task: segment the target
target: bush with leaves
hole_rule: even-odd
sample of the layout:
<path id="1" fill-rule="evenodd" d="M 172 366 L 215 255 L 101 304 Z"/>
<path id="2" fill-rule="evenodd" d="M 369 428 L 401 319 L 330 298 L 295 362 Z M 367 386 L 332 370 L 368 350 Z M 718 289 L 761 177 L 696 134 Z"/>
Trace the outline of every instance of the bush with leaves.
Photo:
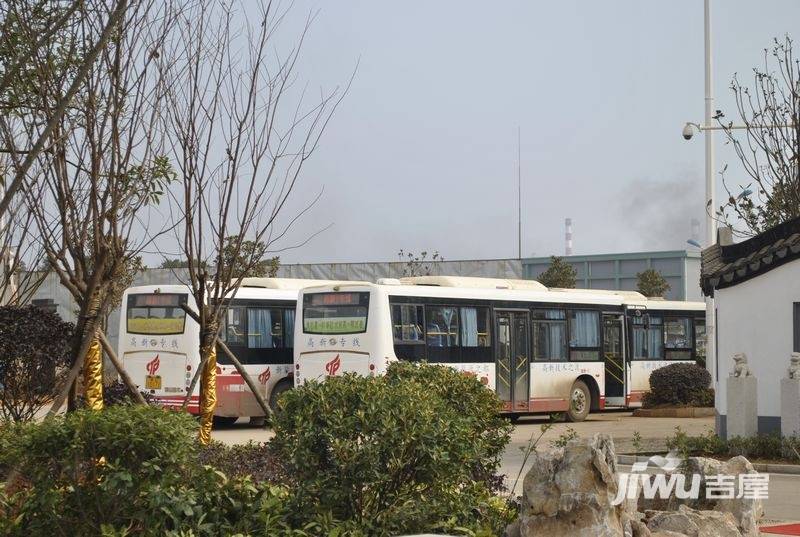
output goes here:
<path id="1" fill-rule="evenodd" d="M 390 366 L 386 375 L 375 377 L 348 375 L 332 378 L 323 383 L 309 382 L 300 388 L 284 394 L 275 425 L 275 449 L 295 482 L 291 502 L 296 524 L 305 522 L 305 514 L 320 508 L 337 519 L 354 521 L 369 535 L 385 535 L 452 530 L 458 527 L 500 533 L 511 515 L 505 504 L 490 492 L 483 478 L 496 473 L 503 450 L 509 439 L 511 425 L 499 415 L 500 401 L 475 378 L 449 368 L 424 364 L 396 363 Z"/>
<path id="2" fill-rule="evenodd" d="M 713 406 L 713 389 L 709 388 L 711 381 L 711 376 L 705 368 L 692 363 L 674 363 L 653 371 L 650 376 L 650 391 L 644 394 L 643 406 L 649 408 L 660 406 Z"/>
<path id="3" fill-rule="evenodd" d="M 99 412 L 83 410 L 37 422 L 10 425 L 0 431 L 0 467 L 18 469 L 20 473 L 11 490 L 0 490 L 0 535 L 92 536 L 97 535 L 180 535 L 209 536 L 239 534 L 271 536 L 356 535 L 348 530 L 352 525 L 338 522 L 329 516 L 312 513 L 304 525 L 295 528 L 289 527 L 288 494 L 286 487 L 254 483 L 249 476 L 229 478 L 215 468 L 202 464 L 196 439 L 196 421 L 189 415 L 144 405 L 117 405 Z"/>
<path id="4" fill-rule="evenodd" d="M 256 483 L 266 483 L 278 485 L 290 483 L 290 477 L 287 473 L 283 463 L 276 453 L 274 447 L 269 443 L 256 443 L 251 441 L 246 444 L 227 445 L 217 441 L 212 441 L 211 443 L 200 448 L 199 459 L 202 464 L 210 465 L 221 471 L 229 477 L 249 477 Z"/>
<path id="5" fill-rule="evenodd" d="M 20 474 L 9 489 L 0 488 L 0 535 L 19 536 L 38 535 L 61 536 L 189 536 L 246 535 L 270 537 L 309 537 L 323 535 L 337 537 L 365 537 L 369 535 L 358 520 L 339 521 L 319 506 L 313 506 L 300 523 L 293 519 L 290 488 L 281 485 L 254 482 L 249 475 L 229 477 L 210 465 L 205 465 L 195 437 L 196 421 L 188 415 L 144 405 L 118 405 L 99 412 L 83 410 L 37 422 L 9 425 L 0 431 L 0 468 L 16 468 Z M 485 511 L 500 509 L 497 499 L 486 497 Z M 252 456 L 266 445 L 245 446 Z M 455 499 L 461 492 L 452 490 Z M 224 449 L 217 454 L 230 455 Z"/>
<path id="6" fill-rule="evenodd" d="M 679 451 L 684 457 L 692 455 L 696 456 L 729 457 L 740 455 L 748 458 L 760 460 L 786 460 L 796 463 L 800 460 L 800 436 L 782 436 L 777 433 L 758 434 L 750 437 L 735 437 L 723 439 L 710 429 L 704 434 L 696 436 L 689 436 L 679 427 L 675 427 L 675 435 L 665 438 L 668 449 Z"/>
<path id="7" fill-rule="evenodd" d="M 0 417 L 15 421 L 31 420 L 49 401 L 58 390 L 64 373 L 69 364 L 74 324 L 63 321 L 58 314 L 33 306 L 2 306 L 0 310 Z"/>

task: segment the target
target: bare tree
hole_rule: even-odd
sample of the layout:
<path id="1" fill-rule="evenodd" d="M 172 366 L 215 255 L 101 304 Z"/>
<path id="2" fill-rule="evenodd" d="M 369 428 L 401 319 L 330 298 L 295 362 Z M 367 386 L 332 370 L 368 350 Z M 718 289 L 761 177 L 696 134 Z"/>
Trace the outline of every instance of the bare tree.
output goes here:
<path id="1" fill-rule="evenodd" d="M 734 122 L 725 120 L 725 115 L 718 110 L 716 118 L 723 128 L 728 143 L 732 145 L 747 177 L 744 181 L 732 186 L 726 166 L 722 173 L 729 200 L 719 208 L 719 216 L 728 223 L 740 222 L 737 232 L 743 235 L 757 234 L 780 223 L 800 216 L 800 65 L 793 55 L 793 42 L 788 36 L 782 41 L 775 39 L 771 49 L 764 49 L 764 65 L 753 69 L 753 83 L 750 88 L 740 82 L 735 74 L 730 87 L 734 96 L 738 119 L 746 129 L 734 129 Z"/>
<path id="2" fill-rule="evenodd" d="M 311 18 L 307 20 L 296 45 L 283 57 L 271 53 L 273 38 L 286 13 L 272 2 L 230 4 L 214 0 L 200 0 L 183 14 L 174 48 L 167 56 L 180 59 L 170 69 L 169 123 L 175 161 L 182 187 L 175 195 L 174 217 L 182 232 L 175 235 L 187 263 L 188 285 L 198 306 L 197 321 L 200 325 L 201 387 L 201 442 L 209 441 L 215 401 L 217 333 L 224 312 L 244 277 L 261 262 L 265 251 L 283 236 L 299 214 L 281 225 L 277 220 L 346 88 L 323 94 L 309 106 L 305 106 L 304 91 L 294 88 L 295 69 Z M 267 415 L 271 412 L 259 393 L 258 387 L 225 346 L 220 345 L 245 379 Z M 263 244 L 266 248 L 249 248 L 247 244 Z M 245 8 L 248 13 L 236 13 L 235 7 Z M 193 391 L 194 381 L 187 395 L 187 401 Z"/>
<path id="3" fill-rule="evenodd" d="M 128 0 L 116 0 L 110 8 L 95 1 L 47 2 L 24 0 L 10 0 L 0 6 L 3 29 L 0 41 L 2 72 L 0 79 L 0 94 L 4 97 L 37 88 L 41 97 L 44 89 L 39 87 L 42 69 L 46 69 L 50 79 L 59 79 L 58 92 L 51 94 L 48 102 L 38 98 L 35 105 L 15 99 L 5 105 L 6 114 L 0 113 L 0 138 L 5 144 L 3 151 L 12 154 L 13 172 L 10 181 L 3 180 L 4 190 L 0 203 L 0 215 L 6 213 L 13 198 L 22 186 L 30 170 L 56 131 L 67 109 L 82 87 L 97 58 L 112 36 L 112 29 L 118 25 L 127 8 Z M 37 128 L 16 129 L 7 112 L 20 110 L 37 112 Z M 85 40 L 68 39 L 87 27 L 84 18 L 90 13 L 95 24 L 92 32 L 83 32 L 76 36 Z M 53 61 L 54 57 L 71 59 L 68 61 Z M 21 84 L 24 88 L 14 88 L 14 84 Z M 102 20 L 97 20 L 97 15 L 104 16 Z"/>
<path id="4" fill-rule="evenodd" d="M 26 201 L 50 267 L 75 300 L 79 311 L 67 386 L 72 386 L 81 366 L 85 366 L 89 407 L 96 403 L 98 392 L 102 406 L 102 374 L 98 375 L 101 343 L 105 340 L 101 331 L 102 319 L 119 298 L 119 282 L 128 276 L 138 261 L 140 250 L 157 235 L 147 218 L 174 176 L 164 145 L 163 135 L 158 128 L 161 106 L 165 96 L 159 57 L 163 45 L 172 28 L 175 14 L 171 4 L 155 0 L 134 3 L 122 11 L 107 43 L 93 63 L 70 108 L 52 130 L 32 119 L 27 128 L 37 135 L 46 135 L 46 148 L 37 158 L 38 177 L 25 184 Z M 74 42 L 93 47 L 106 31 L 105 23 L 110 17 L 105 1 L 86 1 L 80 9 L 80 22 L 73 27 Z M 72 82 L 52 75 L 45 65 L 37 65 L 40 108 L 47 109 L 70 90 L 64 87 Z M 66 390 L 54 401 L 51 414 L 60 407 L 67 395 Z M 142 397 L 131 384 L 132 395 Z"/>
<path id="5" fill-rule="evenodd" d="M 33 215 L 28 211 L 23 198 L 18 197 L 13 200 L 8 212 L 0 216 L 0 305 L 22 305 L 28 303 L 47 275 L 48 271 L 39 269 L 44 257 L 35 233 L 33 223 Z"/>
<path id="6" fill-rule="evenodd" d="M 436 267 L 440 265 L 445 259 L 439 254 L 438 250 L 433 252 L 432 256 L 428 258 L 428 251 L 421 251 L 418 256 L 412 252 L 407 252 L 402 249 L 400 249 L 397 255 L 399 260 L 402 265 L 403 273 L 403 277 L 427 276 L 431 275 Z"/>

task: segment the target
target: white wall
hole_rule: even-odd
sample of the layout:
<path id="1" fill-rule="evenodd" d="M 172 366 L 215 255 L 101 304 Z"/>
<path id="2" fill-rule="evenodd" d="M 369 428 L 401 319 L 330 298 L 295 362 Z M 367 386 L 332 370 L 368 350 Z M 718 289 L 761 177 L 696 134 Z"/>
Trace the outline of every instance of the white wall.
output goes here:
<path id="1" fill-rule="evenodd" d="M 717 290 L 715 294 L 717 313 L 719 381 L 717 386 L 716 407 L 719 414 L 727 414 L 725 389 L 726 380 L 733 368 L 732 355 L 742 351 L 747 355 L 750 369 L 758 381 L 758 416 L 780 416 L 780 379 L 785 378 L 793 345 L 793 302 L 800 302 L 800 260 L 795 260 L 756 277 L 728 288 Z"/>

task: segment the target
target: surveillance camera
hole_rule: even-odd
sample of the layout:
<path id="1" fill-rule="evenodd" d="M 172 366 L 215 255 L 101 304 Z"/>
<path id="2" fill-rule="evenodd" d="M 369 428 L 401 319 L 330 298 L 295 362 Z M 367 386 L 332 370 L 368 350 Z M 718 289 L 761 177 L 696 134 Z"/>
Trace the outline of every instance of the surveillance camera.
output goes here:
<path id="1" fill-rule="evenodd" d="M 692 125 L 687 123 L 683 129 L 682 134 L 683 138 L 686 140 L 690 140 L 693 136 L 694 132 L 692 126 Z"/>

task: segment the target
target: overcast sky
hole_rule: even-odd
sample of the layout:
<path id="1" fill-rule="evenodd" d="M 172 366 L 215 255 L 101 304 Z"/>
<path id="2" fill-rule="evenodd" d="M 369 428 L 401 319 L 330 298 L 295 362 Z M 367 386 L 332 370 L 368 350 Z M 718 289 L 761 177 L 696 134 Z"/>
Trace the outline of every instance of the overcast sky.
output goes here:
<path id="1" fill-rule="evenodd" d="M 564 254 L 564 217 L 574 219 L 574 253 L 580 254 L 687 248 L 692 216 L 702 219 L 704 146 L 700 136 L 687 143 L 680 135 L 684 122 L 703 118 L 703 0 L 621 1 L 350 1 L 297 0 L 283 30 L 285 36 L 300 28 L 304 16 L 318 9 L 297 74 L 313 88 L 329 89 L 347 80 L 356 63 L 360 63 L 351 88 L 308 165 L 285 216 L 295 212 L 324 188 L 321 200 L 293 229 L 281 246 L 298 244 L 320 229 L 331 226 L 303 246 L 281 253 L 282 262 L 393 261 L 398 250 L 437 250 L 447 259 L 517 257 L 517 127 L 522 131 L 523 256 Z M 774 37 L 794 32 L 800 20 L 800 1 L 714 1 L 713 6 L 715 107 L 733 113 L 728 85 L 735 71 L 746 81 Z M 717 136 L 717 167 L 736 159 Z"/>

